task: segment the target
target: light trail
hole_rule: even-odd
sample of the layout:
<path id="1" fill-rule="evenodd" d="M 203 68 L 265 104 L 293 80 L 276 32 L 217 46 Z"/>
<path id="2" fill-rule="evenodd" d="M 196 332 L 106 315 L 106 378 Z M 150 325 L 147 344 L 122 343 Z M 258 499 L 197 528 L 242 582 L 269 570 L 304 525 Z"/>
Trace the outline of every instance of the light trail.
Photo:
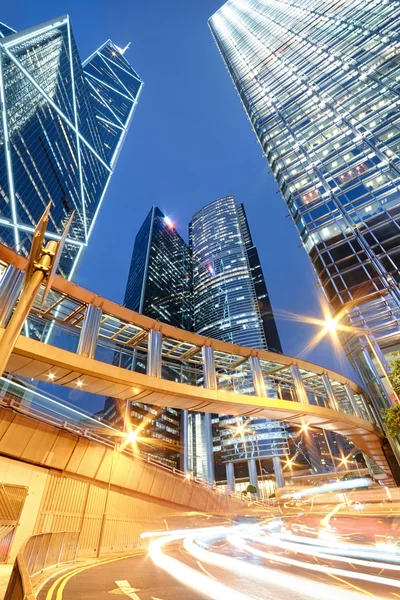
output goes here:
<path id="1" fill-rule="evenodd" d="M 154 564 L 165 571 L 183 585 L 214 600 L 254 600 L 254 596 L 239 591 L 221 582 L 202 565 L 209 564 L 230 572 L 236 577 L 260 581 L 270 586 L 263 598 L 274 596 L 271 587 L 284 591 L 285 598 L 291 592 L 295 597 L 311 598 L 315 600 L 337 600 L 339 594 L 341 600 L 360 600 L 368 595 L 378 598 L 384 598 L 357 586 L 356 582 L 400 589 L 400 579 L 380 576 L 383 570 L 400 572 L 400 566 L 386 561 L 374 560 L 365 560 L 359 556 L 365 556 L 371 559 L 377 556 L 376 551 L 366 552 L 358 546 L 339 542 L 334 548 L 327 546 L 328 542 L 294 536 L 287 540 L 272 532 L 283 522 L 274 520 L 262 527 L 258 525 L 239 525 L 232 527 L 223 526 L 172 531 L 162 531 L 143 534 L 142 537 L 154 537 L 149 549 L 149 554 Z M 221 543 L 228 543 L 234 548 L 289 569 L 293 567 L 304 571 L 304 575 L 281 570 L 277 568 L 255 564 L 247 560 L 218 552 L 212 548 L 216 541 L 221 548 Z M 167 555 L 163 550 L 164 545 L 181 541 L 180 550 L 184 549 L 196 562 L 197 568 L 192 567 L 177 559 Z M 254 546 L 256 543 L 311 557 L 316 561 L 309 562 L 298 557 L 283 556 L 271 550 L 263 550 Z M 318 563 L 318 559 L 344 562 L 351 566 L 352 570 Z M 331 577 L 347 586 L 339 588 L 327 582 L 321 581 L 317 573 L 327 578 Z M 380 570 L 377 575 L 358 569 L 354 566 Z M 360 555 L 350 560 L 346 554 L 350 552 Z M 309 571 L 315 572 L 315 576 L 306 577 Z"/>
<path id="2" fill-rule="evenodd" d="M 400 588 L 400 581 L 395 579 L 382 577 L 375 575 L 366 574 L 358 571 L 349 571 L 323 565 L 319 565 L 298 560 L 271 553 L 267 553 L 252 547 L 239 536 L 228 536 L 228 540 L 235 546 L 250 553 L 265 559 L 302 568 L 303 569 L 317 571 L 326 574 L 341 577 L 350 578 L 377 584 Z"/>
<path id="3" fill-rule="evenodd" d="M 283 549 L 289 550 L 302 553 L 312 553 L 308 548 L 312 548 L 315 555 L 325 559 L 339 556 L 338 552 L 340 551 L 340 555 L 347 560 L 351 557 L 353 563 L 358 559 L 362 560 L 364 558 L 377 560 L 376 564 L 371 560 L 365 561 L 370 566 L 379 565 L 379 568 L 390 568 L 394 570 L 400 570 L 398 566 L 400 560 L 400 556 L 386 551 L 385 553 L 394 562 L 390 563 L 382 563 L 380 560 L 383 554 L 375 551 L 375 549 L 362 549 L 358 546 L 354 546 L 349 544 L 344 544 L 336 541 L 333 548 L 333 539 L 329 540 L 329 547 L 323 540 L 309 539 L 293 535 L 289 538 L 285 536 L 279 536 L 275 534 L 268 537 L 270 543 L 267 545 L 276 545 Z M 387 567 L 383 567 L 384 564 L 390 565 Z"/>
<path id="4" fill-rule="evenodd" d="M 165 571 L 181 583 L 199 593 L 205 594 L 214 600 L 244 600 L 254 600 L 255 596 L 249 596 L 235 590 L 217 581 L 211 579 L 207 576 L 179 561 L 163 553 L 162 548 L 165 544 L 181 540 L 185 534 L 180 533 L 179 535 L 171 535 L 167 537 L 162 537 L 152 542 L 149 549 L 149 553 L 152 560 L 157 566 Z"/>
<path id="5" fill-rule="evenodd" d="M 292 494 L 286 494 L 282 495 L 282 499 L 287 498 L 300 499 L 304 497 L 315 495 L 320 495 L 325 493 L 345 491 L 350 489 L 370 487 L 372 484 L 371 478 L 358 478 L 356 479 L 350 479 L 346 481 L 341 481 L 332 483 L 324 484 L 320 486 L 299 491 Z"/>
<path id="6" fill-rule="evenodd" d="M 320 583 L 284 572 L 284 576 L 281 572 L 265 567 L 262 567 L 215 552 L 211 552 L 200 547 L 195 543 L 193 537 L 186 537 L 183 542 L 185 550 L 198 560 L 231 571 L 236 574 L 247 578 L 260 580 L 268 584 L 291 591 L 297 595 L 301 594 L 306 597 L 313 598 L 316 600 L 337 600 L 338 596 L 338 588 L 324 583 Z M 365 597 L 362 594 L 344 589 L 340 589 L 340 594 L 341 600 L 360 600 Z"/>

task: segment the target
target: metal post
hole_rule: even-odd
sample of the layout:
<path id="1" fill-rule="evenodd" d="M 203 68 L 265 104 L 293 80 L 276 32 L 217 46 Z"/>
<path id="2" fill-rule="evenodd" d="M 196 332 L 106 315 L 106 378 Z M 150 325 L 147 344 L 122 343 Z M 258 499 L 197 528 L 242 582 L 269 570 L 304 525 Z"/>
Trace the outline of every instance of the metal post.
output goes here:
<path id="1" fill-rule="evenodd" d="M 202 349 L 203 366 L 204 382 L 204 388 L 217 390 L 217 384 L 215 366 L 214 354 L 213 350 L 211 346 L 203 346 Z"/>
<path id="2" fill-rule="evenodd" d="M 96 556 L 100 557 L 103 540 L 104 536 L 106 520 L 107 518 L 108 506 L 112 477 L 114 464 L 114 460 L 117 449 L 117 445 L 115 441 L 112 455 L 111 464 L 109 473 L 109 477 L 107 489 L 104 509 L 99 536 L 97 552 Z"/>
<path id="3" fill-rule="evenodd" d="M 348 383 L 347 382 L 344 386 L 346 393 L 347 396 L 351 404 L 353 410 L 356 416 L 363 418 L 363 416 L 360 408 L 356 401 L 353 391 Z"/>
<path id="4" fill-rule="evenodd" d="M 56 241 L 49 241 L 46 247 L 46 251 L 35 266 L 35 270 L 33 273 L 21 295 L 17 306 L 5 330 L 2 338 L 0 342 L 0 375 L 3 374 L 26 319 L 29 315 L 31 308 L 37 297 L 42 283 L 46 277 L 49 270 L 52 264 L 52 260 L 56 253 L 58 246 Z"/>
<path id="5" fill-rule="evenodd" d="M 207 480 L 212 486 L 215 480 L 214 467 L 213 445 L 212 426 L 212 417 L 211 413 L 204 413 L 203 423 L 204 429 L 204 439 L 206 448 L 207 466 Z"/>
<path id="6" fill-rule="evenodd" d="M 65 534 L 67 532 L 63 532 L 62 540 L 60 546 L 60 548 L 57 560 L 57 567 L 60 563 L 60 561 L 61 559 L 64 546 Z"/>
<path id="7" fill-rule="evenodd" d="M 10 319 L 13 310 L 16 303 L 22 287 L 24 276 L 23 272 L 12 265 L 9 265 L 6 270 L 0 282 L 0 327 L 5 327 Z"/>
<path id="8" fill-rule="evenodd" d="M 188 472 L 188 450 L 189 452 L 188 443 L 188 410 L 183 410 L 181 414 L 182 431 L 183 443 L 183 459 L 182 463 L 183 469 L 182 469 L 185 474 Z"/>
<path id="9" fill-rule="evenodd" d="M 329 403 L 329 407 L 334 410 L 339 411 L 340 409 L 336 398 L 329 378 L 327 374 L 325 373 L 321 375 L 321 377 L 325 390 L 327 394 Z"/>
<path id="10" fill-rule="evenodd" d="M 276 481 L 277 488 L 281 488 L 285 487 L 285 483 L 282 468 L 281 460 L 279 456 L 273 456 L 273 465 Z"/>
<path id="11" fill-rule="evenodd" d="M 309 404 L 308 398 L 301 375 L 299 368 L 295 365 L 290 365 L 290 369 L 293 380 L 297 398 L 299 402 L 305 404 Z"/>
<path id="12" fill-rule="evenodd" d="M 249 356 L 249 362 L 253 380 L 253 385 L 256 396 L 261 397 L 266 397 L 266 391 L 265 384 L 259 358 L 255 356 Z"/>
<path id="13" fill-rule="evenodd" d="M 148 350 L 147 363 L 147 375 L 158 378 L 161 378 L 162 366 L 162 336 L 161 332 L 151 329 L 149 332 Z"/>
<path id="14" fill-rule="evenodd" d="M 250 484 L 257 488 L 257 495 L 259 495 L 258 482 L 257 470 L 256 463 L 255 459 L 251 458 L 252 459 L 248 459 L 248 465 Z"/>
<path id="15" fill-rule="evenodd" d="M 212 431 L 212 419 L 210 413 L 205 413 L 203 418 L 204 436 L 205 447 L 207 459 L 207 479 L 210 484 L 213 484 L 215 479 L 214 472 L 213 440 Z M 202 349 L 203 367 L 204 381 L 204 388 L 217 390 L 217 381 L 216 376 L 214 354 L 211 346 L 203 346 Z"/>
<path id="16" fill-rule="evenodd" d="M 230 462 L 226 463 L 226 469 L 227 483 L 229 488 L 233 493 L 235 490 L 235 481 L 234 464 L 233 462 Z"/>
<path id="17" fill-rule="evenodd" d="M 94 358 L 96 349 L 102 314 L 101 308 L 88 304 L 86 310 L 85 317 L 82 326 L 78 345 L 77 354 L 89 358 Z"/>

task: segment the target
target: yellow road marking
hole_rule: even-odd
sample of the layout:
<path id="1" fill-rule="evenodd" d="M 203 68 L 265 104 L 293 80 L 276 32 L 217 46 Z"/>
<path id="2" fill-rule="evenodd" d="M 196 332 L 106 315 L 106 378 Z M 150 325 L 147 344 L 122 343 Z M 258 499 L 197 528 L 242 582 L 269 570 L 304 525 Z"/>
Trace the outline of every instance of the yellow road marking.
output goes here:
<path id="1" fill-rule="evenodd" d="M 197 561 L 197 564 L 200 568 L 206 575 L 214 580 L 217 580 L 217 578 L 215 577 L 205 569 L 205 567 L 199 562 L 201 561 Z"/>
<path id="2" fill-rule="evenodd" d="M 109 559 L 77 568 L 71 573 L 65 573 L 57 579 L 52 585 L 48 591 L 46 595 L 46 600 L 52 600 L 54 592 L 58 585 L 62 586 L 61 595 L 59 595 L 60 589 L 57 592 L 56 600 L 62 600 L 62 592 L 64 589 L 67 582 L 74 576 L 81 572 L 101 565 L 119 561 L 125 559 L 142 554 L 148 552 L 145 550 L 141 550 L 127 556 L 112 558 L 114 559 Z"/>
<path id="3" fill-rule="evenodd" d="M 370 596 L 376 598 L 375 594 L 371 593 L 364 589 L 353 584 L 330 573 L 326 573 L 331 577 L 338 580 L 347 585 L 355 589 L 360 592 Z"/>

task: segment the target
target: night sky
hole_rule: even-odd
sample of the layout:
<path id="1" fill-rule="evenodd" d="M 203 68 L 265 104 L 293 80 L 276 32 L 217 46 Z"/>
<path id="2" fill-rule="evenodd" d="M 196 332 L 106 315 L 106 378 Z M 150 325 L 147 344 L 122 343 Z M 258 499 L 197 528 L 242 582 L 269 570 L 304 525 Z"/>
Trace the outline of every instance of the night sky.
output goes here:
<path id="1" fill-rule="evenodd" d="M 300 356 L 352 376 L 353 372 L 343 355 L 337 357 L 329 342 L 325 342 L 309 353 L 303 350 L 316 331 L 311 326 L 292 322 L 284 317 L 287 313 L 321 316 L 318 287 L 305 251 L 300 247 L 296 228 L 286 216 L 288 212 L 276 185 L 207 26 L 207 18 L 221 6 L 222 0 L 107 0 L 65 0 L 4 0 L 0 10 L 0 21 L 20 30 L 64 14 L 69 14 L 82 61 L 109 37 L 120 47 L 131 41 L 126 57 L 145 82 L 142 95 L 81 266 L 75 279 L 78 283 L 118 302 L 122 302 L 135 234 L 153 203 L 173 219 L 181 235 L 187 240 L 187 225 L 192 215 L 204 205 L 221 196 L 233 194 L 239 203 L 244 203 L 253 237 L 258 249 L 273 307 L 278 317 L 278 325 L 285 353 Z"/>

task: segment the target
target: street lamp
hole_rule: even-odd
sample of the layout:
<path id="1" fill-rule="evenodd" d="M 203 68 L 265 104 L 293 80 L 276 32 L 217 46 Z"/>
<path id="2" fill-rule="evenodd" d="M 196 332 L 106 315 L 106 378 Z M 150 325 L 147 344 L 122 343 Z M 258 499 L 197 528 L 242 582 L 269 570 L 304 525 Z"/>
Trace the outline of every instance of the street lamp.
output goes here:
<path id="1" fill-rule="evenodd" d="M 109 473 L 104 509 L 100 530 L 97 552 L 97 557 L 100 557 L 104 534 L 108 511 L 109 499 L 111 488 L 111 483 L 114 470 L 114 463 L 117 452 L 121 453 L 130 442 L 132 445 L 136 444 L 138 438 L 139 430 L 132 430 L 127 433 L 123 432 L 115 432 L 115 436 L 124 438 L 124 442 L 120 445 L 115 439 L 111 459 L 111 463 Z"/>

